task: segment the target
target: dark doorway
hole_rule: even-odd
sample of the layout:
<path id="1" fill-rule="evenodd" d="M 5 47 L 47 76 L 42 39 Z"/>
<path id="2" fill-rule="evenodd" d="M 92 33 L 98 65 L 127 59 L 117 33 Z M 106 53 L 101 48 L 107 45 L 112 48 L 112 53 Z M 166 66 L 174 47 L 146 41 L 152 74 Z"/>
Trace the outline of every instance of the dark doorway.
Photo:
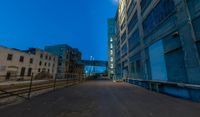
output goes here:
<path id="1" fill-rule="evenodd" d="M 9 73 L 8 71 L 6 75 L 6 80 L 9 80 L 11 75 L 10 71 Z"/>
<path id="2" fill-rule="evenodd" d="M 22 67 L 21 70 L 20 76 L 24 76 L 25 72 L 25 67 Z"/>
<path id="3" fill-rule="evenodd" d="M 32 68 L 29 68 L 28 71 L 28 76 L 31 76 L 32 72 Z"/>

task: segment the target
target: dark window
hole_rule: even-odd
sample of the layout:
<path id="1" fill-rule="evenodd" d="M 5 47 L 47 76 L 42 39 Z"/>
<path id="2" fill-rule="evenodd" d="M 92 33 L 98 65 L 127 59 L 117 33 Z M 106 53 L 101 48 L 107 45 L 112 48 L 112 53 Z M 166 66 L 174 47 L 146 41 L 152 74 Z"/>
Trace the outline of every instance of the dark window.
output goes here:
<path id="1" fill-rule="evenodd" d="M 121 30 L 123 30 L 125 28 L 126 24 L 125 25 L 125 20 L 124 20 L 121 26 Z"/>
<path id="2" fill-rule="evenodd" d="M 40 67 L 42 64 L 41 60 L 39 63 Z"/>
<path id="3" fill-rule="evenodd" d="M 137 12 L 136 12 L 129 23 L 128 24 L 128 29 L 129 33 L 132 31 L 136 24 L 138 20 L 137 16 Z"/>
<path id="4" fill-rule="evenodd" d="M 128 19 L 131 15 L 136 5 L 136 2 L 133 0 L 131 0 L 131 3 L 127 13 L 128 17 Z"/>
<path id="5" fill-rule="evenodd" d="M 193 21 L 194 32 L 195 32 L 197 40 L 200 40 L 200 17 L 199 17 L 194 20 Z"/>
<path id="6" fill-rule="evenodd" d="M 22 67 L 21 70 L 20 76 L 24 76 L 25 72 L 25 67 Z"/>
<path id="7" fill-rule="evenodd" d="M 125 41 L 126 37 L 126 31 L 125 31 L 122 36 L 121 39 L 121 43 L 123 43 Z"/>
<path id="8" fill-rule="evenodd" d="M 31 76 L 32 72 L 32 68 L 29 68 L 28 71 L 28 76 Z"/>
<path id="9" fill-rule="evenodd" d="M 59 62 L 59 66 L 63 65 L 62 64 L 62 62 Z"/>
<path id="10" fill-rule="evenodd" d="M 45 59 L 48 59 L 48 55 L 46 55 Z"/>
<path id="11" fill-rule="evenodd" d="M 61 54 L 59 57 L 59 59 L 62 59 L 63 58 Z"/>
<path id="12" fill-rule="evenodd" d="M 41 72 L 41 69 L 39 67 L 38 72 Z"/>
<path id="13" fill-rule="evenodd" d="M 124 44 L 122 48 L 122 56 L 125 56 L 127 53 L 127 44 Z"/>
<path id="14" fill-rule="evenodd" d="M 51 65 L 49 62 L 48 64 L 49 68 Z"/>
<path id="15" fill-rule="evenodd" d="M 49 68 L 48 71 L 49 72 L 50 72 Z"/>
<path id="16" fill-rule="evenodd" d="M 161 0 L 156 6 L 149 14 L 146 19 L 145 19 L 143 23 L 143 27 L 145 35 L 146 35 L 152 31 L 154 29 L 164 20 L 174 11 L 175 11 L 175 6 L 173 0 Z M 150 0 L 146 0 L 148 1 Z"/>
<path id="17" fill-rule="evenodd" d="M 46 61 L 44 65 L 46 66 L 47 65 Z"/>
<path id="18" fill-rule="evenodd" d="M 34 63 L 33 62 L 33 58 L 30 59 L 30 64 Z"/>
<path id="19" fill-rule="evenodd" d="M 49 56 L 49 60 L 51 60 L 51 56 Z"/>
<path id="20" fill-rule="evenodd" d="M 24 57 L 22 56 L 21 55 L 19 61 L 22 62 L 24 62 Z"/>
<path id="21" fill-rule="evenodd" d="M 43 54 L 42 55 L 41 53 L 40 58 L 43 58 Z"/>
<path id="22" fill-rule="evenodd" d="M 141 0 L 141 4 L 140 2 L 141 6 L 141 7 L 142 13 L 143 13 L 147 7 L 148 7 L 152 0 Z"/>
<path id="23" fill-rule="evenodd" d="M 137 67 L 136 72 L 139 73 L 140 73 L 141 63 L 140 65 L 140 60 L 137 60 L 136 63 L 136 69 Z"/>
<path id="24" fill-rule="evenodd" d="M 140 53 L 139 53 L 137 54 L 136 54 L 133 56 L 129 58 L 129 59 L 131 63 L 131 77 L 136 78 L 141 78 L 142 76 L 141 72 L 142 73 L 141 58 Z"/>
<path id="25" fill-rule="evenodd" d="M 12 54 L 8 54 L 7 59 L 8 61 L 12 61 L 13 55 Z"/>
<path id="26" fill-rule="evenodd" d="M 130 52 L 138 46 L 140 45 L 140 39 L 139 32 L 137 29 L 130 37 L 128 41 L 129 45 L 129 52 Z"/>

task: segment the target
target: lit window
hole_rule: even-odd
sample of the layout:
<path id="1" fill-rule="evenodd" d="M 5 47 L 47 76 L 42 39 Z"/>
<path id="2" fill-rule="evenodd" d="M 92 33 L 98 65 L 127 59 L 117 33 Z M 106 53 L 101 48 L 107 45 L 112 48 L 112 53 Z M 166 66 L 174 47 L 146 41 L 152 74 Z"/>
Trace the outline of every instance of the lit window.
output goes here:
<path id="1" fill-rule="evenodd" d="M 110 58 L 111 62 L 113 62 L 113 57 Z"/>
<path id="2" fill-rule="evenodd" d="M 113 40 L 113 38 L 111 38 L 110 41 L 111 43 Z"/>
<path id="3" fill-rule="evenodd" d="M 112 65 L 111 63 L 111 69 L 115 68 L 114 67 L 113 63 Z"/>
<path id="4" fill-rule="evenodd" d="M 113 50 L 110 50 L 110 54 L 113 55 Z"/>
<path id="5" fill-rule="evenodd" d="M 111 48 L 113 48 L 113 44 L 111 42 L 110 47 Z"/>

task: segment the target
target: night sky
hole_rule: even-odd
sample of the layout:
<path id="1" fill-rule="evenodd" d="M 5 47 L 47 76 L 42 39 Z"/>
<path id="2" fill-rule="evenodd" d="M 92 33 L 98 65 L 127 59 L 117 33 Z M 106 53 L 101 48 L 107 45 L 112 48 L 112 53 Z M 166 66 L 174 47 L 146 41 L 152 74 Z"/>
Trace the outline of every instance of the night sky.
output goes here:
<path id="1" fill-rule="evenodd" d="M 42 48 L 46 45 L 61 44 L 65 43 L 75 48 L 79 48 L 82 53 L 84 59 L 89 59 L 91 55 L 95 57 L 96 60 L 107 60 L 107 19 L 115 16 L 116 11 L 117 3 L 114 3 L 118 0 L 0 0 L 0 45 L 12 48 L 25 49 L 31 47 Z"/>

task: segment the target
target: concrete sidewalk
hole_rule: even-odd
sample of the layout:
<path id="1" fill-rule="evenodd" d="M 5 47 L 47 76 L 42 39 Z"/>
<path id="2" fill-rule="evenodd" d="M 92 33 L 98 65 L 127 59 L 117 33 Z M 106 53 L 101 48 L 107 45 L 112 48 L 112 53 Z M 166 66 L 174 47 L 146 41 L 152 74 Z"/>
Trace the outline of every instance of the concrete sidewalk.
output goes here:
<path id="1" fill-rule="evenodd" d="M 121 83 L 114 83 L 108 80 L 97 80 L 95 81 L 91 81 L 78 85 L 58 90 L 56 92 L 52 92 L 38 96 L 29 101 L 26 101 L 20 104 L 4 108 L 0 110 L 0 116 L 3 117 L 200 117 L 200 104 L 198 103 L 188 101 L 152 92 L 146 90 L 129 84 Z"/>

